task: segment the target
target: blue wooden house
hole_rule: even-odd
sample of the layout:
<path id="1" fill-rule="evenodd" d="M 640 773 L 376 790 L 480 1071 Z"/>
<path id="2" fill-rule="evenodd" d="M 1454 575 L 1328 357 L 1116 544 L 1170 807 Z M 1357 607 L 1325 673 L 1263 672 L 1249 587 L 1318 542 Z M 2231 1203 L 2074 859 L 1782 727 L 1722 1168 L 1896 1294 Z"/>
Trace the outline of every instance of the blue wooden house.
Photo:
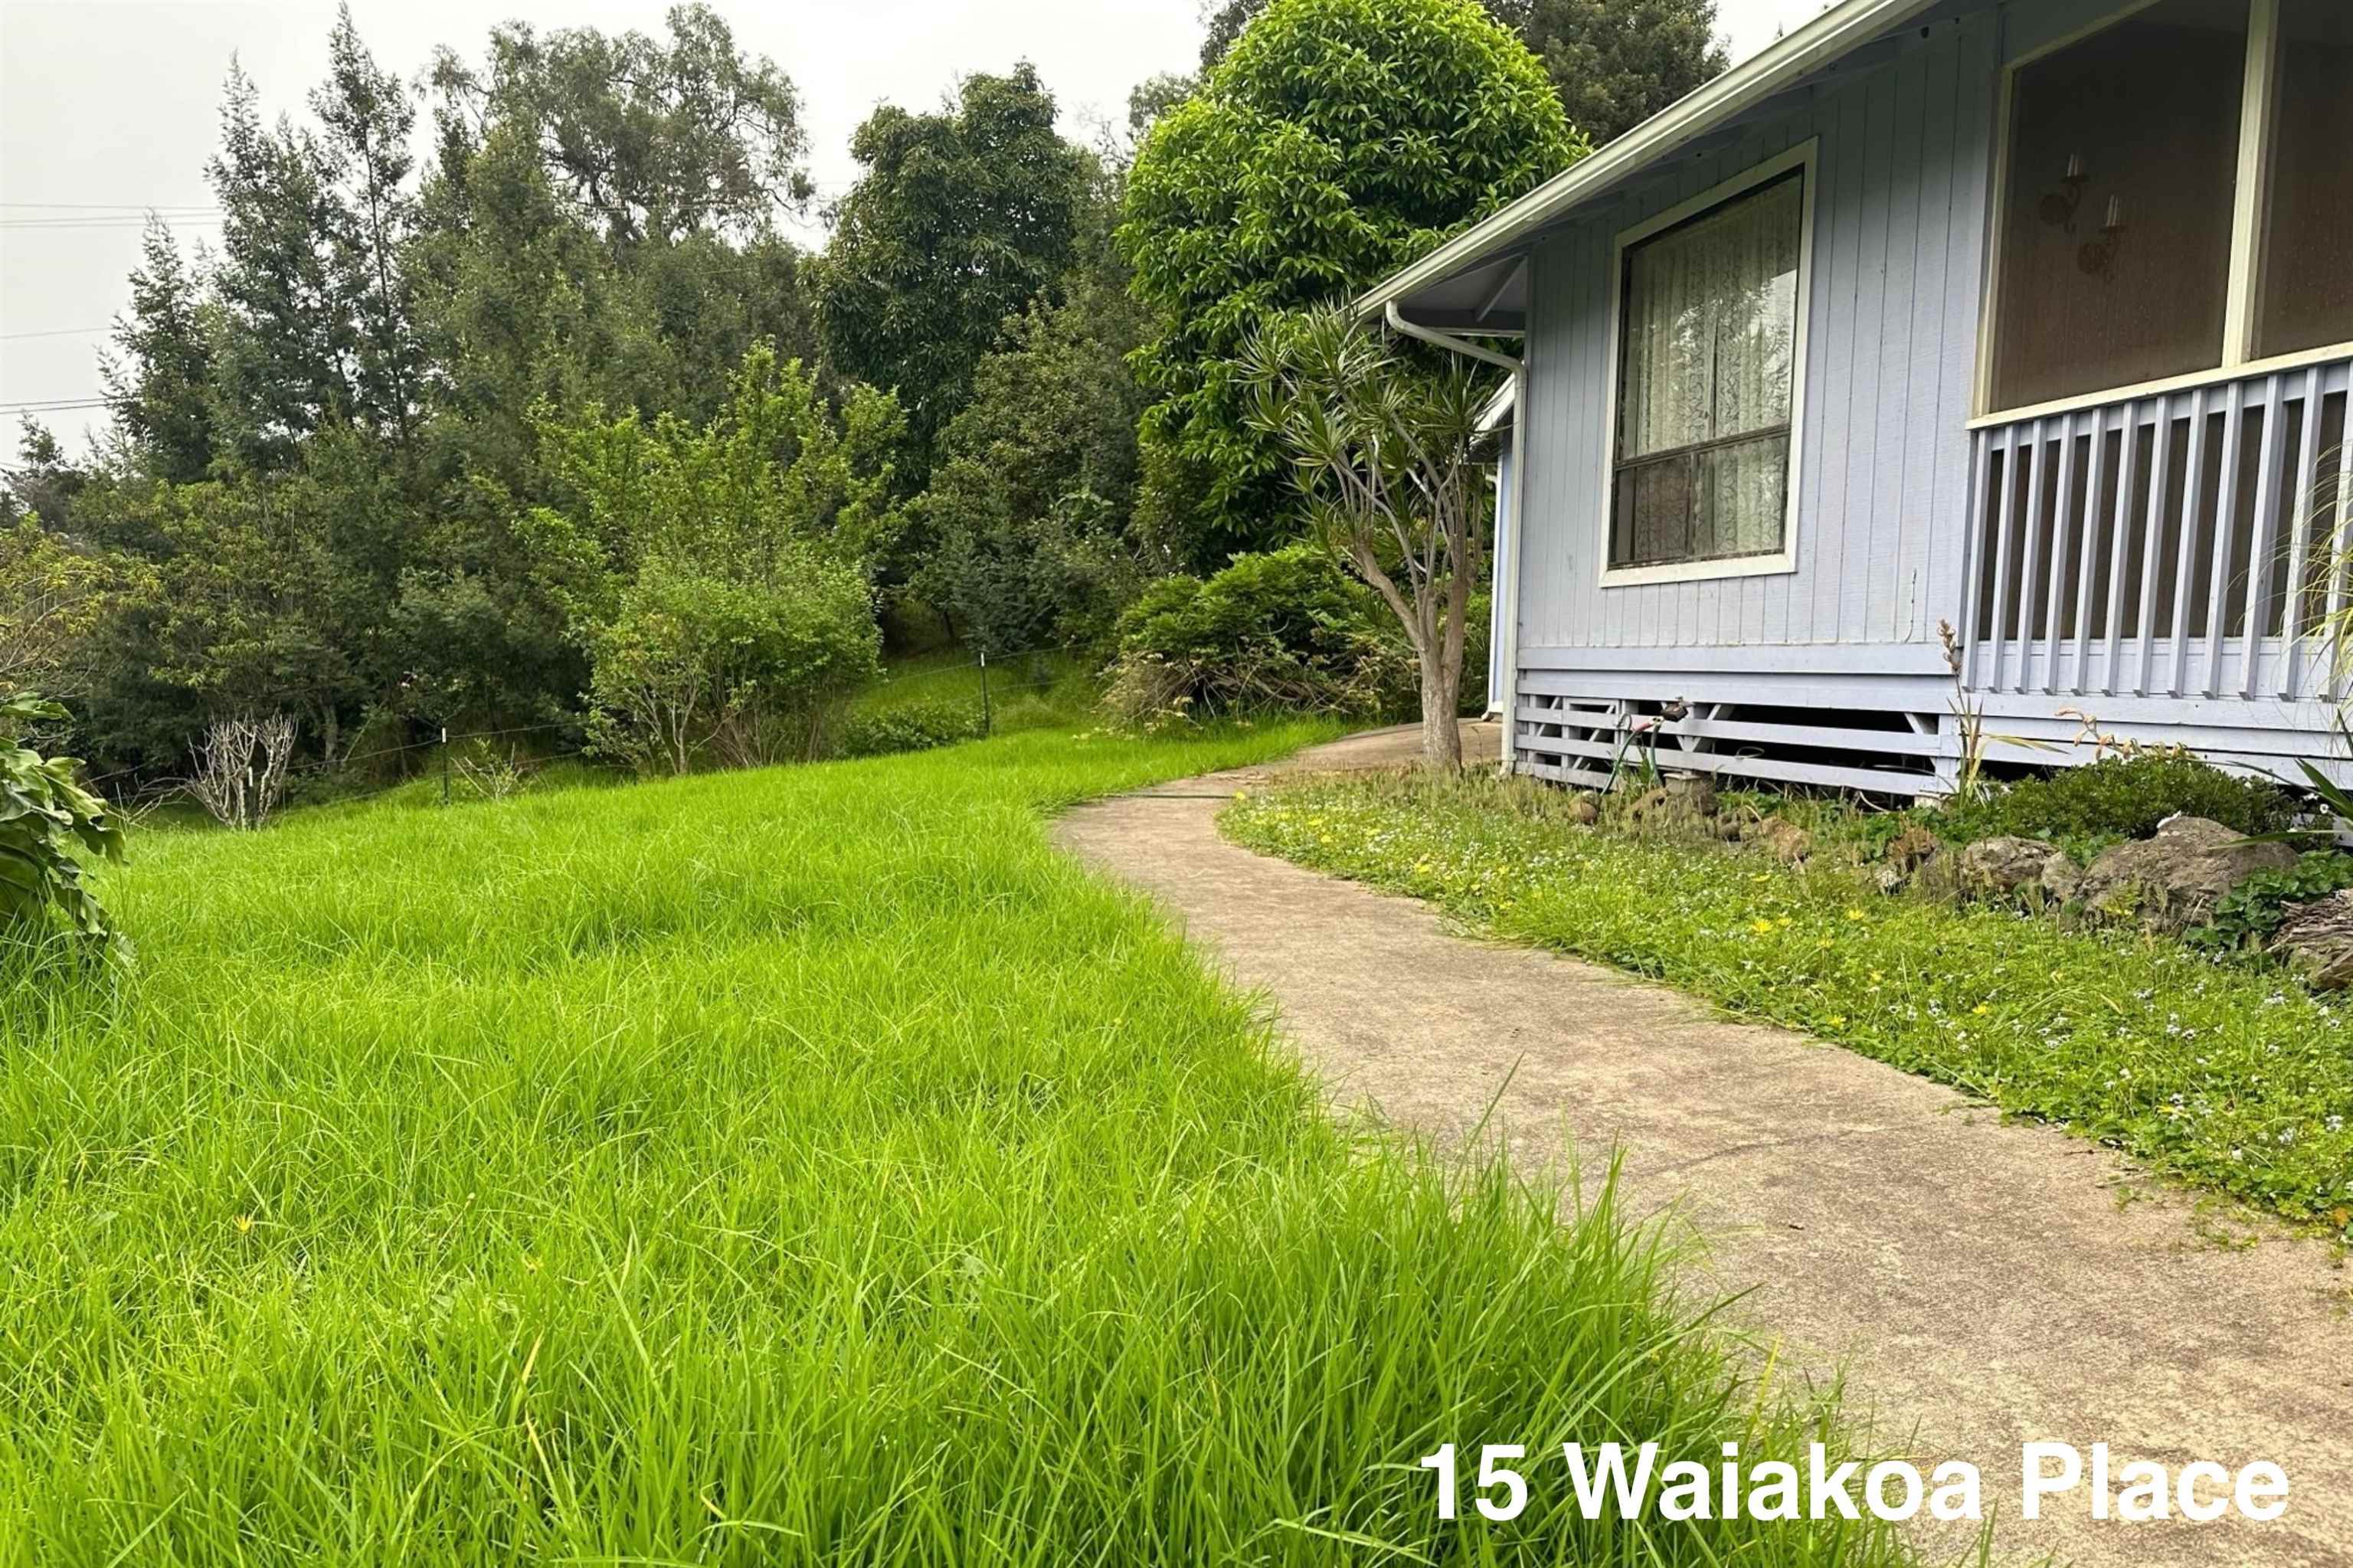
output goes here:
<path id="1" fill-rule="evenodd" d="M 2353 4 L 2346 0 L 1850 0 L 1398 273 L 1358 302 L 1402 331 L 1514 364 L 1498 545 L 1495 680 L 1513 766 L 1541 778 L 1598 784 L 1632 730 L 1656 735 L 1662 767 L 1918 796 L 1948 788 L 1962 752 L 1960 711 L 1981 712 L 1996 760 L 2088 760 L 2087 733 L 2188 747 L 2218 762 L 2287 773 L 2304 757 L 2352 774 L 2330 736 L 2349 683 L 2341 654 L 2349 587 L 2338 503 L 2353 488 Z"/>

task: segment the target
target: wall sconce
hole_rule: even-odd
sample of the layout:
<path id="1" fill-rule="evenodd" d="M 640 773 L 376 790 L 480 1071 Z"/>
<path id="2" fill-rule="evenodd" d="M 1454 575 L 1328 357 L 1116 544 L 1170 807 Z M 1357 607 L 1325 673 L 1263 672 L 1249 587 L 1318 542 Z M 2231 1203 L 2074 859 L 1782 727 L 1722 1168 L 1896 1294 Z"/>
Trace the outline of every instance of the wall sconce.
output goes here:
<path id="1" fill-rule="evenodd" d="M 2064 189 L 2047 193 L 2042 198 L 2039 210 L 2042 220 L 2047 225 L 2073 233 L 2075 214 L 2080 206 L 2087 178 L 2081 154 L 2071 154 L 2062 183 Z"/>
<path id="2" fill-rule="evenodd" d="M 2121 196 L 2111 196 L 2099 238 L 2086 242 L 2079 250 L 2079 266 L 2085 274 L 2105 279 L 2109 277 L 2121 244 L 2121 238 L 2126 227 Z"/>

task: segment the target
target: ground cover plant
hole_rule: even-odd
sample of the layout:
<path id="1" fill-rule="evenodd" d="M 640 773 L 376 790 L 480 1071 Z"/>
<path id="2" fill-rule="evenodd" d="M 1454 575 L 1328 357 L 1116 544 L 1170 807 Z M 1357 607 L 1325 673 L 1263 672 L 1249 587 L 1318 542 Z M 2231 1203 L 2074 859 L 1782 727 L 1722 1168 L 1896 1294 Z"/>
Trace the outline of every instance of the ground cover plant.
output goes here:
<path id="1" fill-rule="evenodd" d="M 2353 1233 L 2353 1035 L 2347 1012 L 2279 973 L 2217 964 L 2168 938 L 2066 929 L 1999 910 L 1883 896 L 1856 871 L 1826 864 L 1792 872 L 1762 856 L 1592 831 L 1575 825 L 1570 797 L 1524 781 L 1471 779 L 1453 786 L 1389 779 L 1308 783 L 1242 800 L 1223 820 L 1238 842 L 1316 868 L 1430 900 L 1498 935 L 1578 954 L 1687 989 L 1741 1014 L 1783 1023 L 2126 1150 L 2155 1168 L 2300 1220 Z"/>
<path id="2" fill-rule="evenodd" d="M 1080 797 L 1267 757 L 1331 729 L 1297 722 L 1152 741 L 1036 732 L 925 755 L 438 804 L 421 781 L 378 800 L 291 812 L 263 834 L 155 834 L 103 888 L 141 957 L 79 987 L 0 969 L 0 1560 L 47 1564 L 1535 1562 L 1883 1565 L 1905 1561 L 1881 1525 L 1577 1523 L 1556 1444 L 1639 1436 L 1712 1463 L 1726 1439 L 1758 1459 L 1817 1436 L 1824 1413 L 1762 1400 L 1663 1289 L 1657 1241 L 1629 1240 L 1604 1202 L 1563 1226 L 1551 1192 L 1486 1171 L 1432 1167 L 1332 1119 L 1296 1066 L 1150 912 L 1049 849 L 1042 813 Z M 1533 1507 L 1513 1526 L 1438 1525 L 1424 1456 L 1446 1444 L 1527 1443 Z"/>

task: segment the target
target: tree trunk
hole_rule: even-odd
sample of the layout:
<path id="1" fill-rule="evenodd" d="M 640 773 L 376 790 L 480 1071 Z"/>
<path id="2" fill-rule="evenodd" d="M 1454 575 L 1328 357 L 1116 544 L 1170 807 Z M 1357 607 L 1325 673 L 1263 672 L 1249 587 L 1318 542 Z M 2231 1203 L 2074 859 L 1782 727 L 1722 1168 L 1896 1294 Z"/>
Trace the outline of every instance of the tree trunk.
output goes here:
<path id="1" fill-rule="evenodd" d="M 1459 714 L 1460 655 L 1450 662 L 1440 650 L 1430 650 L 1420 658 L 1423 767 L 1432 772 L 1459 773 L 1462 761 Z"/>

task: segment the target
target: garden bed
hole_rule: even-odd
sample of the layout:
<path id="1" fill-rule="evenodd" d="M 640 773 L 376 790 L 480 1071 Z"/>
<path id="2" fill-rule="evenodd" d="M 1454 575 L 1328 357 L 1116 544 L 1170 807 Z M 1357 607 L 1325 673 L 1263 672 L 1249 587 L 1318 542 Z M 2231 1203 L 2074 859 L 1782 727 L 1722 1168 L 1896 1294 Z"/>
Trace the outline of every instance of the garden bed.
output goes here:
<path id="1" fill-rule="evenodd" d="M 2126 1151 L 2156 1170 L 2353 1237 L 2353 1018 L 2281 971 L 2216 960 L 2163 934 L 2074 927 L 2000 908 L 1885 895 L 1864 858 L 1821 853 L 1794 868 L 1771 856 L 1585 825 L 1592 803 L 1525 781 L 1381 778 L 1304 782 L 1237 802 L 1223 823 L 1238 842 L 1324 871 L 1432 901 L 1494 935 L 1549 947 L 1673 983 L 1743 1015 L 1786 1024 Z"/>

